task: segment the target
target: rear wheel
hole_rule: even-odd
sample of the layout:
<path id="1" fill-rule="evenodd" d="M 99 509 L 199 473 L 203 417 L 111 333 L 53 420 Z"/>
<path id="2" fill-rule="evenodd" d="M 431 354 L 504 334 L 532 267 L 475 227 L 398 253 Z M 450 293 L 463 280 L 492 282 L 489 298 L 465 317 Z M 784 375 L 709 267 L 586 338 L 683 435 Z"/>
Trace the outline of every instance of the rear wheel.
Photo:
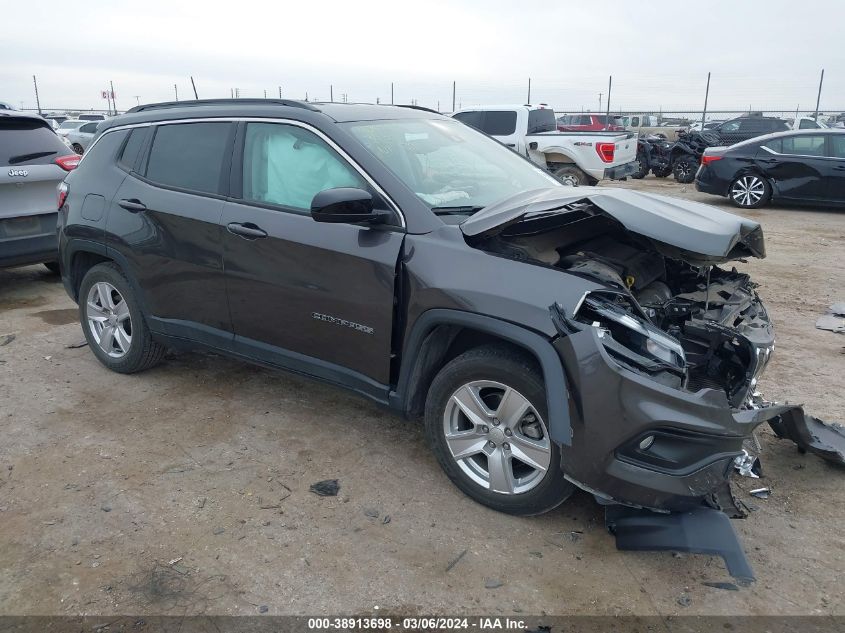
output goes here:
<path id="1" fill-rule="evenodd" d="M 159 363 L 164 356 L 165 348 L 152 339 L 139 305 L 130 284 L 116 265 L 110 262 L 96 265 L 90 269 L 83 279 L 79 293 L 79 311 L 81 324 L 90 349 L 102 364 L 117 373 L 133 373 L 147 369 Z"/>
<path id="2" fill-rule="evenodd" d="M 672 169 L 671 165 L 666 165 L 664 166 L 656 167 L 652 168 L 652 172 L 656 178 L 663 178 L 667 177 L 672 173 Z"/>
<path id="3" fill-rule="evenodd" d="M 443 470 L 456 486 L 473 499 L 496 510 L 517 515 L 540 514 L 556 507 L 570 496 L 575 487 L 564 478 L 561 468 L 559 447 L 550 439 L 547 423 L 545 387 L 541 376 L 531 359 L 511 349 L 494 345 L 472 349 L 449 362 L 433 381 L 426 403 L 425 423 L 427 439 Z"/>
<path id="4" fill-rule="evenodd" d="M 586 174 L 581 169 L 574 165 L 565 165 L 555 170 L 553 174 L 562 184 L 569 186 L 585 186 L 589 184 L 589 180 Z"/>
<path id="5" fill-rule="evenodd" d="M 83 154 L 83 147 L 78 143 L 73 143 L 72 146 L 73 151 L 78 154 L 81 155 Z"/>
<path id="6" fill-rule="evenodd" d="M 691 155 L 683 155 L 674 162 L 672 169 L 674 176 L 677 182 L 685 184 L 693 182 L 699 166 L 699 159 Z"/>
<path id="7" fill-rule="evenodd" d="M 759 175 L 749 174 L 739 177 L 734 180 L 729 189 L 729 198 L 735 205 L 741 208 L 759 208 L 768 202 L 772 192 L 771 187 L 767 180 Z"/>

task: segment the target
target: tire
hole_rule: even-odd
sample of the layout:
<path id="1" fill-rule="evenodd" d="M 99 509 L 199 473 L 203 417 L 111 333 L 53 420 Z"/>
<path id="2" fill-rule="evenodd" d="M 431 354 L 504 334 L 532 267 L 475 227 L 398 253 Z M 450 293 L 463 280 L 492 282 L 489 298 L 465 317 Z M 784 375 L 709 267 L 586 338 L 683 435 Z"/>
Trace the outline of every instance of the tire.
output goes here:
<path id="1" fill-rule="evenodd" d="M 491 345 L 472 349 L 450 361 L 435 377 L 428 394 L 425 411 L 425 429 L 427 440 L 445 473 L 456 486 L 477 502 L 504 513 L 525 516 L 540 514 L 556 508 L 571 495 L 576 487 L 565 479 L 560 466 L 560 450 L 548 434 L 545 387 L 541 375 L 531 358 L 505 346 Z M 497 409 L 504 401 L 521 413 L 510 416 Z M 455 451 L 466 452 L 467 457 L 455 458 Z"/>
<path id="2" fill-rule="evenodd" d="M 572 186 L 586 186 L 590 183 L 588 177 L 581 169 L 574 165 L 565 165 L 558 168 L 552 174 L 565 185 Z"/>
<path id="3" fill-rule="evenodd" d="M 637 162 L 639 166 L 637 171 L 629 176 L 633 179 L 643 179 L 649 172 L 649 166 L 647 158 L 644 156 L 637 156 Z"/>
<path id="4" fill-rule="evenodd" d="M 58 261 L 53 261 L 49 262 L 44 262 L 44 266 L 52 273 L 57 275 L 60 274 L 60 266 Z"/>
<path id="5" fill-rule="evenodd" d="M 728 197 L 735 206 L 746 209 L 750 209 L 762 207 L 770 200 L 772 193 L 772 188 L 768 181 L 763 177 L 757 174 L 745 174 L 735 179 L 731 184 L 728 191 Z"/>
<path id="6" fill-rule="evenodd" d="M 653 167 L 652 172 L 656 178 L 664 178 L 669 176 L 672 172 L 671 166 L 664 166 L 666 167 L 654 168 Z"/>
<path id="7" fill-rule="evenodd" d="M 79 143 L 75 143 L 71 145 L 74 152 L 80 155 L 82 155 L 84 151 L 82 146 Z"/>
<path id="8" fill-rule="evenodd" d="M 691 183 L 695 180 L 695 175 L 698 169 L 700 161 L 695 156 L 689 155 L 682 155 L 673 163 L 672 170 L 676 181 L 685 184 Z"/>
<path id="9" fill-rule="evenodd" d="M 153 340 L 144 319 L 140 306 L 129 282 L 116 264 L 108 262 L 93 266 L 82 279 L 79 295 L 79 312 L 80 322 L 89 347 L 100 362 L 112 371 L 128 374 L 148 369 L 161 362 L 166 348 Z"/>

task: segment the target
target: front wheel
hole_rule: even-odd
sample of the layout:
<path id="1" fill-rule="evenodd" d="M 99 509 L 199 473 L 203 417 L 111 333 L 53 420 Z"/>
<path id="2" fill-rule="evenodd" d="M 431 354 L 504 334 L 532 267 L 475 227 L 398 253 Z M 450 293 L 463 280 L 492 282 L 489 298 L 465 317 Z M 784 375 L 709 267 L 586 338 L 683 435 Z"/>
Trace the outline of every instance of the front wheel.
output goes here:
<path id="1" fill-rule="evenodd" d="M 427 439 L 443 470 L 455 485 L 473 499 L 496 510 L 515 515 L 535 515 L 554 509 L 572 494 L 574 486 L 566 480 L 560 467 L 560 450 L 550 437 L 547 424 L 545 387 L 541 375 L 530 358 L 506 347 L 486 346 L 470 350 L 449 362 L 433 380 L 426 403 L 425 424 Z"/>
<path id="2" fill-rule="evenodd" d="M 648 174 L 650 169 L 648 159 L 645 155 L 641 155 L 636 158 L 638 165 L 638 170 L 631 175 L 631 179 L 642 179 Z"/>
<path id="3" fill-rule="evenodd" d="M 153 340 L 131 286 L 119 268 L 114 263 L 102 263 L 91 268 L 84 277 L 79 292 L 79 311 L 80 321 L 89 347 L 100 362 L 113 371 L 120 373 L 133 373 L 147 369 L 159 363 L 164 356 L 165 348 Z"/>
<path id="4" fill-rule="evenodd" d="M 733 181 L 729 189 L 729 197 L 733 204 L 741 208 L 751 209 L 760 207 L 767 203 L 771 196 L 772 191 L 771 186 L 766 179 L 754 174 L 748 174 L 737 178 Z"/>
<path id="5" fill-rule="evenodd" d="M 683 184 L 687 184 L 693 182 L 699 166 L 699 161 L 695 156 L 689 155 L 683 155 L 674 162 L 672 170 L 676 181 Z"/>

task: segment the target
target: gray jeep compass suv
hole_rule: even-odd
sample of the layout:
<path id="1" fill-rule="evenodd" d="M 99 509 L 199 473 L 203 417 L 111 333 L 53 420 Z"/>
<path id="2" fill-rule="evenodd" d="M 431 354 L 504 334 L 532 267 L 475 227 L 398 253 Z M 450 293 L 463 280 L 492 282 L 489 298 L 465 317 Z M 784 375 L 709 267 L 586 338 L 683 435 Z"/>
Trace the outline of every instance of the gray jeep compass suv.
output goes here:
<path id="1" fill-rule="evenodd" d="M 656 522 L 695 515 L 708 525 L 699 536 L 724 542 L 720 511 L 735 512 L 727 480 L 745 439 L 764 420 L 783 432 L 805 423 L 801 408 L 769 405 L 755 399 L 755 386 L 775 346 L 771 323 L 749 277 L 722 265 L 733 259 L 765 256 L 760 225 L 702 204 L 623 190 L 564 186 L 523 157 L 461 122 L 415 107 L 303 103 L 281 100 L 220 100 L 145 105 L 101 124 L 98 138 L 65 183 L 59 221 L 62 274 L 93 354 L 109 369 L 129 374 L 161 362 L 166 346 L 201 347 L 341 385 L 410 417 L 424 417 L 427 438 L 447 476 L 470 497 L 497 510 L 526 516 L 555 508 L 579 486 L 616 510 L 612 524 L 619 540 L 628 520 Z M 697 545 L 687 529 L 684 543 L 627 543 L 714 552 L 722 547 Z"/>

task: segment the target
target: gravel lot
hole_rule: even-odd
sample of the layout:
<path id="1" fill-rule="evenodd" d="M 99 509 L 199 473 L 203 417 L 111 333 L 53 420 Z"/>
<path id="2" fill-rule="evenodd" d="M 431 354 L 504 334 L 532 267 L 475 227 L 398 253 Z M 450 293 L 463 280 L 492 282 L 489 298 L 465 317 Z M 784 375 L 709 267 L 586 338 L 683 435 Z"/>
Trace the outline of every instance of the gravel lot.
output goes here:
<path id="1" fill-rule="evenodd" d="M 845 568 L 845 473 L 762 430 L 764 481 L 739 480 L 739 496 L 757 511 L 736 524 L 759 580 L 752 586 L 731 592 L 702 583 L 731 581 L 720 560 L 703 556 L 617 552 L 593 498 L 581 493 L 552 513 L 530 520 L 498 514 L 472 502 L 450 484 L 427 449 L 419 425 L 404 421 L 358 397 L 320 384 L 209 355 L 183 354 L 144 374 L 125 376 L 107 372 L 84 346 L 75 308 L 57 279 L 40 266 L 0 271 L 0 343 L 14 335 L 0 353 L 0 614 L 259 614 L 371 613 L 416 614 L 845 614 L 842 580 Z M 771 398 L 805 403 L 809 411 L 828 421 L 845 421 L 845 336 L 815 329 L 814 321 L 833 301 L 845 299 L 845 212 L 780 207 L 745 214 L 764 224 L 769 258 L 738 265 L 753 272 L 778 328 L 778 348 L 760 388 Z M 614 184 L 728 205 L 672 182 L 650 179 Z M 342 486 L 338 497 L 322 498 L 308 491 L 310 483 L 336 477 Z M 769 500 L 752 499 L 746 491 L 761 484 L 772 488 Z"/>

